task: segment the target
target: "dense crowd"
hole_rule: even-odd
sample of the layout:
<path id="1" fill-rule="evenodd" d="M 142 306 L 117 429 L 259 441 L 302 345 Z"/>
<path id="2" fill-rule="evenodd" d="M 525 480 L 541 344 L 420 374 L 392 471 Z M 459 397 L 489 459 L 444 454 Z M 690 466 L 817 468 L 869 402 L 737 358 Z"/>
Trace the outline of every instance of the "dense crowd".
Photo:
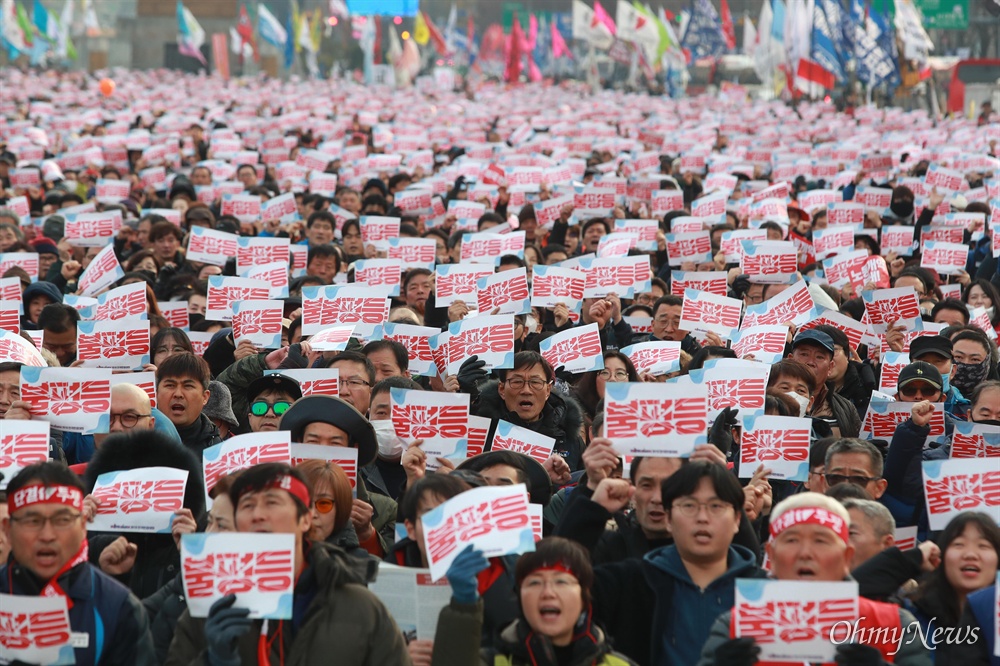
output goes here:
<path id="1" fill-rule="evenodd" d="M 998 665 L 997 573 L 1000 550 L 1000 241 L 1000 121 L 931 117 L 919 111 L 751 100 L 741 87 L 686 100 L 586 90 L 576 85 L 503 87 L 471 81 L 455 92 L 421 79 L 414 90 L 368 88 L 342 81 L 221 80 L 166 72 L 117 72 L 115 93 L 104 98 L 88 75 L 5 71 L 0 76 L 0 469 L 5 477 L 0 594 L 64 599 L 73 636 L 57 664 L 467 664 L 727 666 L 780 663 Z M 195 534 L 294 534 L 294 586 L 286 616 L 262 619 L 236 587 L 214 595 L 207 613 L 195 611 L 187 567 Z M 450 602 L 418 607 L 432 629 L 410 628 L 376 581 L 400 568 L 434 572 L 442 559 L 428 534 L 465 493 L 524 485 L 528 515 L 541 516 L 532 543 L 490 552 L 479 538 L 501 526 L 485 515 L 458 530 L 456 554 L 445 563 Z M 139 470 L 184 472 L 183 498 L 164 531 L 109 529 L 109 477 Z M 102 381 L 110 388 L 105 408 L 52 393 Z M 31 640 L 19 641 L 0 622 L 0 659 L 19 661 Z M 458 446 L 435 405 L 463 406 Z M 47 446 L 26 457 L 31 423 L 46 422 Z M 261 452 L 279 434 L 292 448 L 278 462 Z M 228 443 L 250 454 L 213 468 Z M 243 315 L 250 309 L 280 311 L 269 325 Z M 633 395 L 645 396 L 652 412 L 630 412 Z M 36 617 L 21 636 L 43 632 Z"/>

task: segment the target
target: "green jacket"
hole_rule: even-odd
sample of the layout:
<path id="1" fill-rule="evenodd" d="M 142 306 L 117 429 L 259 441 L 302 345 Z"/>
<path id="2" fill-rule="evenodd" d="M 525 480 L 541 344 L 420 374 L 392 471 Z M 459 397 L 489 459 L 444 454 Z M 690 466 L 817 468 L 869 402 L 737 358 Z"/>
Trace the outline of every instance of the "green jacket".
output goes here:
<path id="1" fill-rule="evenodd" d="M 348 556 L 342 550 L 322 544 L 313 544 L 308 554 L 308 562 L 296 585 L 296 595 L 312 590 L 317 594 L 301 616 L 281 622 L 283 641 L 273 640 L 270 663 L 281 663 L 279 651 L 283 648 L 285 666 L 303 666 L 322 663 L 335 663 L 339 666 L 380 666 L 390 664 L 412 664 L 401 631 L 380 600 L 366 588 L 360 576 L 353 570 Z M 204 631 L 205 620 L 192 618 L 187 609 L 179 620 L 166 662 L 167 666 L 207 665 L 207 643 Z M 258 664 L 257 651 L 262 622 L 258 619 L 238 641 L 238 656 L 242 664 Z M 279 622 L 271 621 L 269 625 L 269 638 L 279 630 Z"/>
<path id="2" fill-rule="evenodd" d="M 440 612 L 432 657 L 432 666 L 472 666 L 478 663 L 482 666 L 556 666 L 557 662 L 552 645 L 546 638 L 533 632 L 523 620 L 516 620 L 504 629 L 493 648 L 480 649 L 480 637 L 483 619 L 483 603 L 481 599 L 474 605 L 459 604 L 454 600 Z M 599 626 L 591 624 L 578 632 L 572 644 L 571 666 L 636 666 L 635 662 L 612 650 Z M 590 622 L 589 612 L 586 621 Z"/>

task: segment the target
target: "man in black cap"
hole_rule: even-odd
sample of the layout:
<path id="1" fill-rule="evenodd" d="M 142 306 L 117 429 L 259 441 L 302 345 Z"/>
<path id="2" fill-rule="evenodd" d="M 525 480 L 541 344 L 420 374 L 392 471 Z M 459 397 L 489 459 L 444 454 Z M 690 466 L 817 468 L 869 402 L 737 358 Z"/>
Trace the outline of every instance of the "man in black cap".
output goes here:
<path id="1" fill-rule="evenodd" d="M 950 339 L 941 335 L 930 335 L 916 337 L 910 344 L 909 358 L 911 362 L 919 360 L 934 366 L 939 372 L 943 380 L 941 387 L 944 395 L 945 411 L 955 417 L 963 418 L 970 405 L 970 403 L 955 386 L 950 386 L 948 379 L 953 369 L 953 345 Z"/>
<path id="2" fill-rule="evenodd" d="M 296 401 L 281 417 L 280 430 L 290 431 L 292 441 L 296 443 L 357 448 L 359 469 L 374 462 L 377 451 L 377 438 L 373 427 L 364 415 L 347 402 L 337 397 L 322 395 L 311 395 Z M 374 555 L 384 558 L 394 540 L 397 505 L 391 498 L 377 493 L 369 493 L 362 476 L 358 474 L 356 494 L 351 514 L 351 521 L 357 533 L 361 546 Z"/>
<path id="3" fill-rule="evenodd" d="M 282 417 L 296 401 L 302 397 L 300 386 L 297 381 L 286 375 L 276 373 L 264 375 L 251 382 L 246 391 L 247 417 L 250 432 L 260 432 L 277 431 Z"/>
<path id="4" fill-rule="evenodd" d="M 794 338 L 788 358 L 805 364 L 814 375 L 816 392 L 812 407 L 808 415 L 828 422 L 836 437 L 858 437 L 860 433 L 861 423 L 857 410 L 850 401 L 836 393 L 828 381 L 834 362 L 834 341 L 829 335 L 821 331 L 810 329 L 798 333 Z"/>
<path id="5" fill-rule="evenodd" d="M 901 402 L 907 402 L 914 403 L 924 401 L 934 403 L 941 402 L 943 395 L 943 378 L 941 372 L 933 365 L 922 360 L 912 362 L 901 370 L 897 380 L 897 388 L 896 401 Z"/>

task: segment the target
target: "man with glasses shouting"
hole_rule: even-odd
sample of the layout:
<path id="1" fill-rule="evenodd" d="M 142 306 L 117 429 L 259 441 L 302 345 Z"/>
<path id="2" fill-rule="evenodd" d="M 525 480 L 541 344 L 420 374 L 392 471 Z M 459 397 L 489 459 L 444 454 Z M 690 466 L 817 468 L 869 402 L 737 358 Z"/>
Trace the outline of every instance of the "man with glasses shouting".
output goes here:
<path id="1" fill-rule="evenodd" d="M 10 515 L 1 524 L 10 541 L 13 557 L 0 568 L 0 593 L 22 596 L 62 597 L 66 599 L 75 663 L 82 666 L 101 664 L 156 664 L 147 615 L 141 603 L 126 587 L 88 563 L 87 529 L 84 514 L 84 489 L 78 477 L 65 466 L 55 462 L 43 462 L 24 468 L 7 485 L 7 503 Z"/>

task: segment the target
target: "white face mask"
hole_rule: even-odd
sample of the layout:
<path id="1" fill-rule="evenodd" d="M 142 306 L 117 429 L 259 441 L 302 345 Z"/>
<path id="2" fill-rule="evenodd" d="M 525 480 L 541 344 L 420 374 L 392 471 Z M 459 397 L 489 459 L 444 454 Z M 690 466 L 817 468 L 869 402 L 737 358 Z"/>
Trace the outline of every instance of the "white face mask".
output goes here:
<path id="1" fill-rule="evenodd" d="M 538 324 L 534 317 L 530 315 L 527 315 L 525 323 L 525 327 L 529 335 L 537 331 Z"/>
<path id="2" fill-rule="evenodd" d="M 388 459 L 393 459 L 401 456 L 406 447 L 405 441 L 399 438 L 396 434 L 391 420 L 371 420 L 370 422 L 376 434 L 378 445 L 378 455 L 383 458 Z"/>
<path id="3" fill-rule="evenodd" d="M 798 403 L 799 407 L 799 417 L 805 417 L 809 403 L 809 399 L 795 392 L 786 392 L 786 395 L 790 397 Z"/>

